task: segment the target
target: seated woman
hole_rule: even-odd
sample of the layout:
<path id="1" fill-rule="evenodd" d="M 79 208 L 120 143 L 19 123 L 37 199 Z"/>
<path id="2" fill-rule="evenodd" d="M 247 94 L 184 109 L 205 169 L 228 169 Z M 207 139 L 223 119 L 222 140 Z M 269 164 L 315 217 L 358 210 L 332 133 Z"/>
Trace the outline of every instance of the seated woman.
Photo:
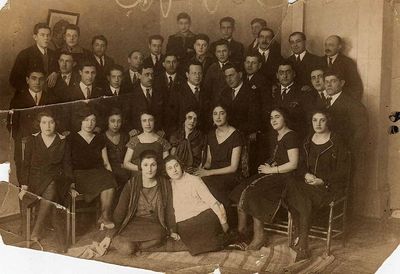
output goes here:
<path id="1" fill-rule="evenodd" d="M 175 155 L 179 158 L 185 169 L 189 171 L 199 167 L 201 163 L 202 158 L 202 154 L 204 146 L 204 136 L 201 132 L 197 127 L 198 119 L 198 113 L 193 110 L 188 110 L 185 114 L 185 120 L 183 126 L 171 135 L 170 140 L 171 146 L 172 144 L 171 154 Z"/>
<path id="2" fill-rule="evenodd" d="M 124 159 L 123 163 L 125 168 L 131 171 L 134 176 L 137 172 L 138 173 L 140 165 L 140 155 L 143 151 L 147 150 L 151 150 L 155 151 L 158 157 L 162 159 L 168 156 L 171 145 L 163 138 L 154 131 L 155 119 L 154 115 L 149 112 L 145 112 L 140 115 L 141 124 L 143 132 L 137 136 L 133 136 L 126 145 L 127 149 Z"/>
<path id="3" fill-rule="evenodd" d="M 330 131 L 331 119 L 326 110 L 313 112 L 312 119 L 313 133 L 306 139 L 301 155 L 301 162 L 297 173 L 299 177 L 295 184 L 288 184 L 287 197 L 287 201 L 289 209 L 292 215 L 296 232 L 299 236 L 296 261 L 305 259 L 310 256 L 308 248 L 308 235 L 312 211 L 330 203 L 336 196 L 342 195 L 345 188 L 347 166 L 350 164 L 349 160 L 347 156 L 347 151 L 338 135 Z"/>
<path id="4" fill-rule="evenodd" d="M 170 155 L 165 160 L 165 168 L 168 175 L 171 179 L 173 202 L 173 208 L 174 208 L 177 232 L 183 242 L 188 248 L 191 255 L 195 255 L 206 252 L 221 250 L 224 244 L 224 237 L 223 232 L 227 232 L 229 228 L 224 207 L 212 195 L 207 187 L 199 177 L 191 175 L 183 171 L 181 164 L 176 156 Z"/>
<path id="5" fill-rule="evenodd" d="M 75 179 L 75 187 L 77 192 L 84 194 L 86 202 L 90 202 L 100 195 L 101 207 L 101 216 L 98 222 L 106 228 L 111 229 L 114 225 L 110 218 L 114 192 L 117 184 L 112 174 L 112 170 L 108 158 L 104 135 L 98 135 L 94 133 L 96 122 L 96 113 L 90 108 L 82 108 L 79 114 L 81 121 L 81 130 L 68 136 L 71 146 L 71 152 L 72 166 Z"/>
<path id="6" fill-rule="evenodd" d="M 264 245 L 266 241 L 264 233 L 264 222 L 271 223 L 273 220 L 280 206 L 282 197 L 288 183 L 294 179 L 294 171 L 297 169 L 299 154 L 298 142 L 296 133 L 287 126 L 288 120 L 286 111 L 280 108 L 275 108 L 271 113 L 270 119 L 272 127 L 277 133 L 276 141 L 272 159 L 263 165 L 258 166 L 259 174 L 252 176 L 248 181 L 252 183 L 246 187 L 245 183 L 240 185 L 232 192 L 231 197 L 234 201 L 238 202 L 238 230 L 241 240 L 245 239 L 245 235 L 247 231 L 247 215 L 253 216 L 253 238 L 251 242 L 247 247 L 243 242 L 241 246 L 249 250 L 258 250 Z"/>
<path id="7" fill-rule="evenodd" d="M 52 113 L 48 111 L 38 113 L 36 121 L 39 125 L 41 131 L 28 137 L 24 152 L 24 159 L 22 168 L 21 185 L 22 189 L 30 192 L 44 198 L 40 200 L 39 209 L 34 227 L 31 236 L 31 240 L 38 241 L 41 237 L 41 231 L 45 220 L 52 209 L 53 203 L 49 202 L 50 201 L 63 204 L 65 200 L 65 196 L 68 191 L 73 179 L 70 158 L 69 146 L 64 136 L 57 133 L 55 119 Z M 57 239 L 63 239 L 64 230 L 60 217 L 61 210 L 57 214 L 55 206 L 53 209 L 53 219 L 55 222 L 58 235 Z"/>
<path id="8" fill-rule="evenodd" d="M 116 226 L 100 244 L 104 248 L 108 248 L 112 239 L 112 246 L 120 253 L 124 255 L 134 254 L 135 252 L 159 245 L 165 240 L 168 234 L 175 239 L 178 239 L 177 233 L 170 232 L 174 229 L 175 223 L 172 202 L 172 194 L 171 185 L 165 177 L 159 175 L 160 166 L 158 164 L 158 153 L 150 150 L 146 150 L 141 153 L 139 164 L 141 172 L 136 173 L 125 186 L 122 192 L 113 216 Z"/>
<path id="9" fill-rule="evenodd" d="M 122 113 L 119 109 L 115 108 L 109 112 L 107 118 L 108 128 L 106 132 L 104 133 L 105 137 L 107 153 L 112 170 L 114 176 L 118 185 L 117 190 L 118 194 L 130 177 L 130 172 L 123 167 L 123 161 L 126 151 L 126 145 L 129 140 L 129 136 L 126 132 L 121 132 L 122 120 Z M 117 194 L 114 199 L 118 202 L 119 195 Z"/>
<path id="10" fill-rule="evenodd" d="M 229 194 L 238 182 L 237 178 L 238 176 L 240 156 L 243 143 L 241 135 L 234 127 L 230 126 L 228 122 L 229 114 L 226 106 L 218 103 L 213 109 L 213 120 L 217 128 L 213 130 L 206 136 L 207 154 L 206 161 L 203 168 L 198 169 L 195 173 L 195 175 L 200 176 L 210 190 L 214 197 L 228 209 L 229 205 L 230 205 Z"/>

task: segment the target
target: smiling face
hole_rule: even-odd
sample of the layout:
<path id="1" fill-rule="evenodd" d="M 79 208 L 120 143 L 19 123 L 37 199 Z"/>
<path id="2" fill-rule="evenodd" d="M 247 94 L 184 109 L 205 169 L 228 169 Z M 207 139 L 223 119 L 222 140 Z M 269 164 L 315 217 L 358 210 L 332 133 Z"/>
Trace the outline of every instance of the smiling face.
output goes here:
<path id="1" fill-rule="evenodd" d="M 157 172 L 157 162 L 155 158 L 146 158 L 142 160 L 140 165 L 141 167 L 142 174 L 143 178 L 149 179 L 153 179 L 156 176 Z"/>
<path id="2" fill-rule="evenodd" d="M 79 73 L 81 77 L 81 82 L 88 86 L 92 85 L 95 79 L 96 75 L 96 70 L 95 66 L 85 66 L 81 69 L 83 70 L 79 70 Z"/>
<path id="3" fill-rule="evenodd" d="M 183 173 L 182 169 L 179 163 L 174 158 L 166 163 L 166 170 L 168 175 L 171 179 L 176 180 L 180 179 L 182 177 Z"/>
<path id="4" fill-rule="evenodd" d="M 271 113 L 270 118 L 271 126 L 272 126 L 274 130 L 278 131 L 284 128 L 286 125 L 283 115 L 278 111 L 277 110 L 273 110 Z"/>
<path id="5" fill-rule="evenodd" d="M 196 113 L 192 111 L 186 114 L 185 121 L 184 123 L 185 129 L 190 130 L 190 131 L 196 128 L 197 124 L 197 120 L 198 118 Z"/>
<path id="6" fill-rule="evenodd" d="M 315 133 L 325 133 L 329 132 L 328 124 L 327 121 L 327 117 L 322 113 L 315 113 L 312 118 L 312 123 Z"/>
<path id="7" fill-rule="evenodd" d="M 155 120 L 153 115 L 147 114 L 142 114 L 141 117 L 141 124 L 143 131 L 144 132 L 149 133 L 153 132 L 154 128 Z"/>
<path id="8" fill-rule="evenodd" d="M 227 113 L 225 109 L 220 106 L 218 106 L 214 108 L 213 113 L 213 121 L 214 123 L 217 127 L 226 125 L 227 123 Z"/>
<path id="9" fill-rule="evenodd" d="M 93 133 L 93 131 L 96 125 L 96 116 L 93 114 L 92 114 L 84 118 L 81 124 L 81 130 L 88 133 Z"/>
<path id="10" fill-rule="evenodd" d="M 39 46 L 42 48 L 47 48 L 51 39 L 51 32 L 49 29 L 45 28 L 42 28 L 38 30 L 38 33 L 33 35 L 33 37 L 37 44 Z"/>
<path id="11" fill-rule="evenodd" d="M 108 128 L 111 132 L 116 133 L 118 133 L 120 130 L 122 123 L 122 119 L 121 115 L 117 114 L 116 114 L 109 116 L 108 121 Z"/>
<path id="12" fill-rule="evenodd" d="M 40 125 L 39 123 L 40 129 L 40 130 L 44 135 L 49 136 L 53 135 L 55 132 L 55 122 L 53 118 L 48 116 L 42 116 L 40 120 Z"/>
<path id="13" fill-rule="evenodd" d="M 44 89 L 43 88 L 45 81 L 45 77 L 43 73 L 41 72 L 33 72 L 28 76 L 30 77 L 26 77 L 26 79 L 29 89 L 36 93 L 40 92 Z"/>

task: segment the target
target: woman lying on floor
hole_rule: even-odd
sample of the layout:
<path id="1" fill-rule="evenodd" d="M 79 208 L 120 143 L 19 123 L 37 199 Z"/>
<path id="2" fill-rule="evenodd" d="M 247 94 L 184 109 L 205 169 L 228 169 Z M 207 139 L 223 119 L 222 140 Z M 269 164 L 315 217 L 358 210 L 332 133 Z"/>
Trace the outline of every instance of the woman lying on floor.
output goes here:
<path id="1" fill-rule="evenodd" d="M 120 253 L 124 255 L 134 254 L 138 251 L 161 245 L 165 240 L 168 235 L 177 240 L 179 235 L 171 232 L 175 223 L 172 202 L 172 194 L 171 185 L 165 177 L 159 175 L 161 166 L 158 165 L 159 158 L 156 152 L 151 150 L 145 150 L 140 155 L 139 167 L 141 172 L 136 173 L 125 186 L 122 192 L 113 216 L 116 227 L 110 231 L 101 244 L 102 247 L 107 248 L 111 245 Z"/>
<path id="2" fill-rule="evenodd" d="M 224 245 L 224 235 L 229 229 L 227 222 L 224 206 L 216 200 L 202 180 L 198 177 L 184 172 L 177 156 L 171 155 L 165 159 L 165 165 L 166 171 L 171 180 L 173 199 L 173 204 L 176 222 L 177 232 L 183 242 L 189 250 L 191 255 L 196 255 L 202 253 L 221 250 Z"/>
<path id="3" fill-rule="evenodd" d="M 312 211 L 330 203 L 335 196 L 342 195 L 345 187 L 346 174 L 347 166 L 350 164 L 344 144 L 338 136 L 330 131 L 330 127 L 331 119 L 327 112 L 324 110 L 315 112 L 312 116 L 312 125 L 315 132 L 306 139 L 301 155 L 301 160 L 298 172 L 299 177 L 295 184 L 289 184 L 287 191 L 287 201 L 290 212 L 292 213 L 295 230 L 299 240 L 295 248 L 297 254 L 296 261 L 308 258 L 310 256 L 308 248 L 308 235 Z"/>

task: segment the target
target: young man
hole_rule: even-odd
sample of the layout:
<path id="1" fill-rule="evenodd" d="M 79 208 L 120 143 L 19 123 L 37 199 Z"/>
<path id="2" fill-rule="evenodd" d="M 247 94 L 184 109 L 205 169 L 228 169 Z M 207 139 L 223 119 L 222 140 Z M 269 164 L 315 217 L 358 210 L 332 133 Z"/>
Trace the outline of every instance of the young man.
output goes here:
<path id="1" fill-rule="evenodd" d="M 26 110 L 16 110 L 13 114 L 9 114 L 7 121 L 7 127 L 9 131 L 11 131 L 14 142 L 14 157 L 16 168 L 18 181 L 21 181 L 21 173 L 23 154 L 22 150 L 23 144 L 28 136 L 38 131 L 34 126 L 34 122 L 38 113 L 44 110 L 44 108 L 33 108 L 36 106 L 42 106 L 55 103 L 55 102 L 51 95 L 44 89 L 46 80 L 45 72 L 37 68 L 33 68 L 27 72 L 25 79 L 27 84 L 27 88 L 20 91 L 21 92 L 16 93 L 10 104 L 10 109 L 22 109 L 29 108 Z M 56 111 L 53 107 L 51 110 Z"/>
<path id="2" fill-rule="evenodd" d="M 310 53 L 306 49 L 306 35 L 302 32 L 293 32 L 289 37 L 289 43 L 293 54 L 287 59 L 293 64 L 293 67 L 296 73 L 296 81 L 298 85 L 300 85 L 303 90 L 307 89 L 311 89 L 310 75 L 311 71 L 320 66 L 320 57 Z"/>
<path id="3" fill-rule="evenodd" d="M 314 68 L 316 69 L 312 70 L 310 75 L 311 81 L 313 87 L 312 91 L 311 91 L 314 98 L 315 98 L 314 103 L 316 109 L 319 109 L 328 108 L 327 95 L 325 88 L 324 77 L 324 70 L 321 68 Z"/>
<path id="4" fill-rule="evenodd" d="M 162 48 L 164 40 L 164 38 L 160 35 L 153 35 L 148 38 L 148 45 L 150 52 L 150 56 L 144 59 L 144 62 L 147 63 L 152 64 L 154 75 L 157 75 L 162 73 L 164 69 L 162 65 L 162 61 L 164 57 L 162 53 Z"/>
<path id="5" fill-rule="evenodd" d="M 62 51 L 66 51 L 72 53 L 75 61 L 79 64 L 81 62 L 86 59 L 88 59 L 91 54 L 89 50 L 85 49 L 79 45 L 80 33 L 80 29 L 77 25 L 71 24 L 69 24 L 65 29 L 64 39 L 65 43 L 64 47 L 60 50 Z"/>
<path id="6" fill-rule="evenodd" d="M 227 41 L 222 39 L 214 43 L 215 51 L 215 55 L 217 59 L 217 62 L 213 63 L 209 68 L 205 76 L 204 83 L 204 87 L 210 96 L 213 103 L 217 102 L 221 95 L 222 90 L 228 86 L 227 85 L 223 71 L 223 66 L 230 61 L 230 50 L 229 45 Z"/>
<path id="7" fill-rule="evenodd" d="M 325 41 L 325 55 L 322 59 L 323 68 L 337 71 L 342 75 L 343 75 L 345 83 L 343 89 L 346 92 L 354 98 L 360 100 L 362 96 L 363 92 L 363 85 L 359 74 L 357 70 L 357 66 L 355 62 L 350 58 L 342 54 L 341 51 L 343 48 L 343 42 L 340 36 L 334 35 L 328 37 Z"/>
<path id="8" fill-rule="evenodd" d="M 90 56 L 90 61 L 96 65 L 96 73 L 97 71 L 96 80 L 96 85 L 100 87 L 104 88 L 108 87 L 107 74 L 109 71 L 111 66 L 114 64 L 114 60 L 106 54 L 107 46 L 108 46 L 108 42 L 105 36 L 101 35 L 97 35 L 92 38 L 92 52 Z"/>
<path id="9" fill-rule="evenodd" d="M 175 34 L 169 36 L 166 49 L 166 52 L 173 53 L 175 54 L 177 58 L 179 63 L 184 63 L 188 59 L 192 57 L 194 53 L 193 47 L 195 34 L 190 31 L 191 21 L 191 17 L 187 13 L 183 12 L 178 14 L 177 19 L 177 23 L 179 31 Z"/>
<path id="10" fill-rule="evenodd" d="M 267 23 L 264 19 L 260 18 L 254 18 L 250 23 L 251 28 L 251 32 L 254 39 L 248 47 L 248 51 L 259 48 L 258 47 L 258 34 L 260 30 L 264 27 L 267 27 Z"/>
<path id="11" fill-rule="evenodd" d="M 232 36 L 235 29 L 235 20 L 231 17 L 224 17 L 219 21 L 220 27 L 221 39 L 226 40 L 228 43 L 231 53 L 231 62 L 240 63 L 244 62 L 243 61 L 244 51 L 244 47 L 242 43 L 235 41 Z M 211 51 L 214 52 L 215 50 L 216 42 L 211 43 Z"/>
<path id="12" fill-rule="evenodd" d="M 18 54 L 10 74 L 9 79 L 10 84 L 18 92 L 28 88 L 26 77 L 28 71 L 33 68 L 41 70 L 45 73 L 46 83 L 45 87 L 54 87 L 57 77 L 57 61 L 55 52 L 48 48 L 51 37 L 51 32 L 49 26 L 44 23 L 39 23 L 34 26 L 33 33 L 33 38 L 36 44 L 23 50 Z"/>
<path id="13" fill-rule="evenodd" d="M 121 86 L 126 90 L 130 92 L 133 92 L 134 87 L 140 83 L 140 76 L 139 69 L 140 71 L 142 64 L 143 66 L 143 55 L 139 50 L 133 49 L 128 55 L 128 59 L 129 69 L 124 72 Z"/>
<path id="14" fill-rule="evenodd" d="M 208 50 L 209 48 L 209 37 L 205 34 L 200 33 L 196 35 L 194 39 L 194 43 L 193 47 L 195 52 L 194 56 L 187 62 L 185 64 L 182 71 L 186 72 L 187 66 L 189 63 L 198 62 L 202 64 L 203 72 L 204 76 L 207 72 L 209 67 L 215 62 L 215 58 L 210 54 Z"/>

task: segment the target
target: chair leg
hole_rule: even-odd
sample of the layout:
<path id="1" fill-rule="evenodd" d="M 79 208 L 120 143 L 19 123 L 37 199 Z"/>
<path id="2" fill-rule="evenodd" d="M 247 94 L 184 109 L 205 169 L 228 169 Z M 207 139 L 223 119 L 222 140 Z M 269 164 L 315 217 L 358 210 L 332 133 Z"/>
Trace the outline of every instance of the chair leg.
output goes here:
<path id="1" fill-rule="evenodd" d="M 31 208 L 27 208 L 26 211 L 26 241 L 26 245 L 29 249 L 30 245 L 31 231 L 30 232 L 31 226 Z"/>
<path id="2" fill-rule="evenodd" d="M 69 243 L 70 239 L 70 237 L 69 239 L 70 235 L 71 231 L 70 232 L 71 227 L 69 226 L 71 226 L 70 222 L 71 220 L 71 216 L 69 208 L 67 208 L 66 217 L 66 248 L 68 248 L 70 241 Z"/>
<path id="3" fill-rule="evenodd" d="M 342 245 L 344 249 L 346 243 L 347 229 L 346 225 L 347 217 L 347 200 L 345 200 L 343 206 L 343 210 L 342 227 L 342 232 L 343 230 L 342 239 Z"/>
<path id="4" fill-rule="evenodd" d="M 76 242 L 76 201 L 74 197 L 72 197 L 72 201 L 71 202 L 72 206 L 71 215 L 71 226 L 72 230 L 71 232 L 72 244 L 74 245 Z"/>
<path id="5" fill-rule="evenodd" d="M 292 240 L 293 234 L 293 222 L 292 217 L 290 212 L 288 210 L 288 245 L 291 246 L 293 242 L 293 238 Z"/>
<path id="6" fill-rule="evenodd" d="M 330 206 L 329 219 L 327 235 L 327 240 L 326 253 L 329 257 L 330 254 L 331 240 L 332 229 L 333 213 L 333 206 Z"/>

